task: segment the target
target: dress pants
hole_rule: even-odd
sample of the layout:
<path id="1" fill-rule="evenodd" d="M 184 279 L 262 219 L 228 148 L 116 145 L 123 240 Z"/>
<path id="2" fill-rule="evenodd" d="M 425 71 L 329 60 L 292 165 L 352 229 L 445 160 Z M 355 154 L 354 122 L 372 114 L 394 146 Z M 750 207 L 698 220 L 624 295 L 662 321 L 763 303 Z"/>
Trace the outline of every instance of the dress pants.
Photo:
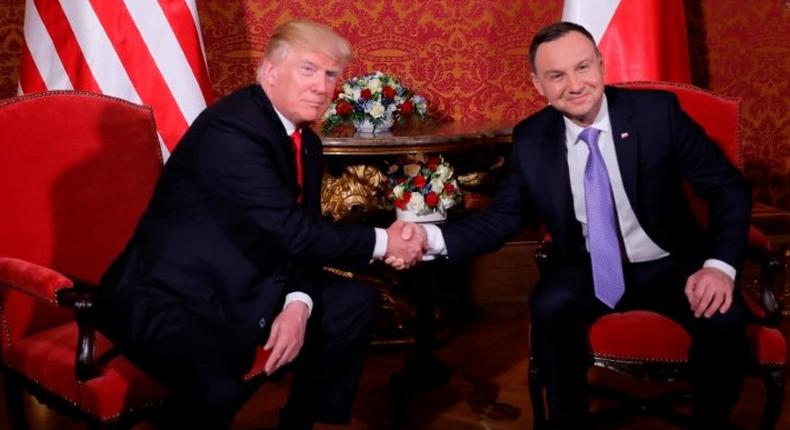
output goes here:
<path id="1" fill-rule="evenodd" d="M 294 364 L 296 373 L 288 400 L 280 415 L 279 429 L 296 430 L 310 429 L 315 422 L 334 424 L 345 424 L 350 421 L 354 397 L 359 383 L 372 336 L 380 304 L 380 294 L 374 286 L 358 281 L 351 281 L 325 274 L 327 281 L 323 283 L 321 303 L 315 307 L 310 318 L 306 342 L 302 352 Z"/>
<path id="2" fill-rule="evenodd" d="M 590 363 L 587 330 L 594 321 L 609 312 L 642 309 L 654 311 L 667 316 L 683 325 L 692 338 L 689 361 L 692 388 L 694 395 L 692 407 L 696 427 L 708 429 L 726 428 L 729 415 L 739 395 L 746 369 L 748 354 L 745 330 L 749 314 L 743 299 L 735 292 L 731 308 L 724 314 L 716 313 L 710 318 L 695 318 L 684 291 L 687 277 L 701 267 L 702 261 L 685 262 L 670 256 L 658 260 L 641 263 L 625 263 L 624 270 L 626 293 L 613 311 L 595 297 L 589 260 L 576 264 L 562 265 L 542 277 L 530 299 L 532 326 L 532 349 L 543 383 L 546 388 L 550 420 L 561 428 L 585 429 L 586 399 L 587 392 L 586 373 Z"/>
<path id="3" fill-rule="evenodd" d="M 311 428 L 315 421 L 342 423 L 350 419 L 353 399 L 363 368 L 379 307 L 379 294 L 377 288 L 364 283 L 327 276 L 326 281 L 319 290 L 322 295 L 314 303 L 313 312 L 309 320 L 305 343 L 295 363 L 297 371 L 286 410 L 281 416 L 281 428 L 297 430 Z M 125 352 L 132 360 L 166 386 L 168 393 L 166 413 L 157 427 L 165 429 L 227 429 L 234 417 L 257 387 L 242 382 L 243 375 L 250 369 L 258 345 L 239 345 L 233 334 L 219 329 L 206 321 L 195 318 L 187 323 L 180 321 L 183 328 L 176 334 L 152 341 L 143 346 L 127 347 Z"/>

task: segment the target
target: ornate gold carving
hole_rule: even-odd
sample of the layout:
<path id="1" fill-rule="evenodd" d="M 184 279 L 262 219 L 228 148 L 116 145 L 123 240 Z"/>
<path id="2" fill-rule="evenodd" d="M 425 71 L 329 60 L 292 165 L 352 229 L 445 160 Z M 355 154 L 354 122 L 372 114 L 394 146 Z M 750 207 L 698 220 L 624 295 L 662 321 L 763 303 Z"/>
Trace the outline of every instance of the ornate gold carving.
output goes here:
<path id="1" fill-rule="evenodd" d="M 334 177 L 326 172 L 324 176 L 321 195 L 321 205 L 323 214 L 331 216 L 333 220 L 338 220 L 346 217 L 355 211 L 365 211 L 388 208 L 384 195 L 384 188 L 386 184 L 386 177 L 377 167 L 366 165 L 350 165 L 345 168 L 339 177 Z"/>

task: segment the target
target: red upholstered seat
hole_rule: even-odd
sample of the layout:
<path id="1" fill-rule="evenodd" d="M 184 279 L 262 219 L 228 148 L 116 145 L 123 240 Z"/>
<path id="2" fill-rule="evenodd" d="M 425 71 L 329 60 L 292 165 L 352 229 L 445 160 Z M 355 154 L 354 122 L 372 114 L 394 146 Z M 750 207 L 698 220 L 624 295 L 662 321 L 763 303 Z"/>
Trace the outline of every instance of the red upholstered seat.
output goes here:
<path id="1" fill-rule="evenodd" d="M 164 388 L 137 368 L 125 358 L 113 352 L 111 342 L 99 333 L 96 337 L 96 360 L 108 359 L 103 365 L 101 375 L 81 383 L 77 381 L 75 363 L 77 340 L 77 324 L 64 324 L 40 332 L 16 342 L 11 348 L 3 351 L 5 364 L 36 382 L 43 388 L 58 395 L 88 413 L 96 416 L 105 421 L 115 418 L 128 409 L 138 409 L 163 399 L 165 394 Z"/>
<path id="2" fill-rule="evenodd" d="M 670 319 L 653 312 L 643 311 L 632 311 L 623 313 L 616 313 L 604 316 L 591 327 L 589 335 L 589 340 L 593 353 L 602 357 L 665 362 L 686 362 L 688 350 L 690 346 L 690 337 L 680 324 Z"/>
<path id="3" fill-rule="evenodd" d="M 50 406 L 88 420 L 93 425 L 128 426 L 156 411 L 166 398 L 163 387 L 114 350 L 110 341 L 94 330 L 90 313 L 93 286 L 114 257 L 122 250 L 149 200 L 163 163 L 151 109 L 107 96 L 80 92 L 59 91 L 31 95 L 0 101 L 0 192 L 4 208 L 0 231 L 0 361 L 9 393 L 26 388 Z M 14 428 L 26 428 L 21 395 L 8 395 L 7 399 Z M 268 352 L 261 349 L 246 379 L 260 378 Z"/>
<path id="4" fill-rule="evenodd" d="M 588 338 L 594 365 L 638 377 L 671 381 L 686 376 L 690 338 L 681 325 L 664 316 L 648 311 L 628 311 L 603 316 L 590 327 Z M 774 248 L 765 235 L 754 226 L 750 226 L 748 242 L 751 260 L 760 265 L 759 286 L 759 299 L 747 294 L 744 297 L 757 322 L 747 327 L 747 335 L 752 359 L 751 373 L 763 377 L 766 387 L 766 401 L 760 425 L 761 429 L 774 429 L 780 412 L 784 393 L 784 369 L 786 362 L 786 345 L 784 335 L 775 327 L 779 317 L 779 310 L 773 291 L 779 289 L 781 260 L 774 253 Z M 738 99 L 720 96 L 690 85 L 660 82 L 632 82 L 618 85 L 631 88 L 657 89 L 671 91 L 677 95 L 683 109 L 703 127 L 712 140 L 716 142 L 734 165 L 741 167 L 740 132 L 740 105 Z M 547 422 L 538 370 L 531 359 L 529 382 L 535 420 L 535 428 L 541 429 Z M 688 189 L 687 196 L 698 220 L 705 226 L 708 221 L 708 206 Z M 539 267 L 550 267 L 550 254 L 540 249 L 536 255 Z"/>

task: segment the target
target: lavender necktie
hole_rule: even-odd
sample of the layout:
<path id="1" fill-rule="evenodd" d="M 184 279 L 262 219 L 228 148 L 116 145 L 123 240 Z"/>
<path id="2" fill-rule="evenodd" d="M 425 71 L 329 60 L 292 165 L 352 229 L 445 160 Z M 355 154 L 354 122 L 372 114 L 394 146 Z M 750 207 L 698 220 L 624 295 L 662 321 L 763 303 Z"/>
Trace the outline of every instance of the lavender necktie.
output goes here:
<path id="1" fill-rule="evenodd" d="M 600 130 L 592 128 L 586 128 L 580 134 L 580 138 L 588 145 L 590 152 L 585 168 L 584 181 L 587 222 L 588 244 L 591 257 L 594 287 L 596 295 L 601 301 L 613 309 L 623 295 L 625 290 L 621 255 L 617 229 L 617 223 L 611 188 L 605 163 L 597 144 Z"/>

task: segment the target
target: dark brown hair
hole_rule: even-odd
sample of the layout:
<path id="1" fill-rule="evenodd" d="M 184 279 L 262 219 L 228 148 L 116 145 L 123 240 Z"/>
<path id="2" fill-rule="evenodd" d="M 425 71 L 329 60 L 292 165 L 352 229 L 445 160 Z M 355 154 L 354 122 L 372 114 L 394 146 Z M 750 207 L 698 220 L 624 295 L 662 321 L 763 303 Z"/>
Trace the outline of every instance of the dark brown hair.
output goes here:
<path id="1" fill-rule="evenodd" d="M 591 41 L 597 54 L 599 54 L 595 40 L 589 31 L 582 26 L 575 23 L 563 21 L 551 24 L 543 28 L 536 33 L 532 40 L 529 51 L 529 62 L 534 73 L 535 69 L 535 58 L 538 47 L 542 44 L 556 40 L 571 32 L 577 32 L 581 34 Z"/>

